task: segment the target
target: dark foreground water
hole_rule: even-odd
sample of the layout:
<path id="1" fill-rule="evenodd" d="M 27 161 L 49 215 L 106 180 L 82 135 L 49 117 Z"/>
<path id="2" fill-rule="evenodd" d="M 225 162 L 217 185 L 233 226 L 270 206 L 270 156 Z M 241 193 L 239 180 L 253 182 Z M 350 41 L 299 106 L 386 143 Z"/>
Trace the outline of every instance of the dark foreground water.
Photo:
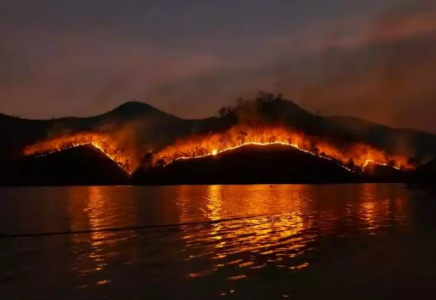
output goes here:
<path id="1" fill-rule="evenodd" d="M 390 299 L 433 298 L 434 284 L 436 277 L 436 200 L 422 192 L 408 190 L 395 185 L 366 184 L 362 185 L 273 185 L 224 186 L 24 188 L 0 188 L 0 299 L 212 299 L 216 298 L 271 299 Z"/>

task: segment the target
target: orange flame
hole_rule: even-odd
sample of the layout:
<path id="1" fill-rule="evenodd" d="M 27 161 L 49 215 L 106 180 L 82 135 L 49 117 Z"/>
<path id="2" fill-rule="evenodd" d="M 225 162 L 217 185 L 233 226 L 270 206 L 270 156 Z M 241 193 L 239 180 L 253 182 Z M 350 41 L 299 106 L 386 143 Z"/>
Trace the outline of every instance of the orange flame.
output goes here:
<path id="1" fill-rule="evenodd" d="M 107 135 L 99 133 L 78 133 L 78 134 L 59 136 L 61 137 L 50 138 L 29 146 L 26 146 L 23 151 L 25 155 L 35 155 L 38 157 L 49 155 L 49 154 L 85 145 L 91 145 L 98 149 L 109 158 L 118 164 L 118 166 L 128 173 L 130 174 L 138 167 L 139 163 L 134 154 L 126 149 L 122 149 Z"/>
<path id="2" fill-rule="evenodd" d="M 403 169 L 410 168 L 406 158 L 399 155 L 390 155 L 382 151 L 368 145 L 362 144 L 356 144 L 340 147 L 336 147 L 318 138 L 306 136 L 301 133 L 293 132 L 282 126 L 257 126 L 237 125 L 223 133 L 216 133 L 203 136 L 195 136 L 188 139 L 183 139 L 178 141 L 173 145 L 167 147 L 156 154 L 153 162 L 156 164 L 160 159 L 166 165 L 178 160 L 183 160 L 216 155 L 223 152 L 228 151 L 247 145 L 258 145 L 263 146 L 279 144 L 289 146 L 313 155 L 338 162 L 345 168 L 351 171 L 349 167 L 351 160 L 354 166 L 363 170 L 368 164 L 373 163 L 381 165 L 389 165 L 398 169 Z"/>
<path id="3" fill-rule="evenodd" d="M 194 136 L 186 139 L 182 139 L 156 153 L 153 159 L 154 164 L 161 160 L 167 165 L 177 160 L 184 160 L 212 156 L 247 145 L 257 145 L 261 146 L 276 145 L 286 145 L 312 155 L 315 155 L 324 159 L 333 160 L 349 171 L 353 171 L 350 162 L 352 161 L 355 167 L 363 171 L 369 164 L 388 165 L 397 169 L 410 169 L 406 158 L 399 155 L 391 155 L 365 144 L 356 144 L 338 147 L 318 138 L 307 136 L 301 133 L 294 132 L 282 126 L 259 126 L 237 125 L 222 133 L 214 133 L 203 136 Z M 91 145 L 98 149 L 130 175 L 139 166 L 140 156 L 138 151 L 128 148 L 123 148 L 108 135 L 100 133 L 78 133 L 49 138 L 24 148 L 24 155 L 34 155 L 38 157 L 84 145 Z"/>

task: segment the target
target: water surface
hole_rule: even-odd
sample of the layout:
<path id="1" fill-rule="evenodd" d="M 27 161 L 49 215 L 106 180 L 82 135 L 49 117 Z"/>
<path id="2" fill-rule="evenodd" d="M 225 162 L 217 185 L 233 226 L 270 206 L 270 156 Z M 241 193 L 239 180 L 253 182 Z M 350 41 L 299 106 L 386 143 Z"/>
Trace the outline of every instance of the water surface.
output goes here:
<path id="1" fill-rule="evenodd" d="M 398 185 L 365 184 L 361 185 L 289 185 L 122 187 L 74 187 L 0 188 L 0 277 L 0 299 L 7 299 L 137 299 L 212 299 L 216 298 L 271 299 L 292 298 L 296 299 L 325 298 L 343 299 L 394 298 L 399 299 L 424 296 L 431 290 L 436 273 L 435 201 L 429 194 L 407 190 Z"/>

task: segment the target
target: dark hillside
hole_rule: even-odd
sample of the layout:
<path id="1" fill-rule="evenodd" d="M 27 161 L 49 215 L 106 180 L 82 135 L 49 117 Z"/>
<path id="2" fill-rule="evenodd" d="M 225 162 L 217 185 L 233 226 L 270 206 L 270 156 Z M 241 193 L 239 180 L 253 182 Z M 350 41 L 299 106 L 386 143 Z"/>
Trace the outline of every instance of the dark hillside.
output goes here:
<path id="1" fill-rule="evenodd" d="M 276 145 L 267 147 L 257 146 L 245 146 L 238 149 L 226 152 L 213 156 L 188 160 L 180 160 L 163 167 L 158 167 L 146 170 L 139 170 L 133 175 L 132 182 L 139 184 L 240 184 L 263 183 L 322 183 L 355 182 L 359 180 L 359 176 L 346 170 L 335 162 L 314 156 L 287 146 Z"/>
<path id="2" fill-rule="evenodd" d="M 85 145 L 59 152 L 54 153 L 41 157 L 27 157 L 8 165 L 1 169 L 0 176 L 0 182 L 4 185 L 96 185 L 119 184 L 126 183 L 128 176 L 119 166 L 99 150 L 90 145 Z"/>

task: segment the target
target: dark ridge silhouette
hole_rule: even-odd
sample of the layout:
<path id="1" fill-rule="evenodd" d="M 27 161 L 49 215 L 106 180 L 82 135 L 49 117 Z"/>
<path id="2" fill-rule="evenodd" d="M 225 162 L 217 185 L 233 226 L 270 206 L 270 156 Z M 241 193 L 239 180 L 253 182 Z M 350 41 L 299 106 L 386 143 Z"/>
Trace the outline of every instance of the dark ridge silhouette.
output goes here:
<path id="1" fill-rule="evenodd" d="M 194 134 L 202 134 L 225 130 L 239 123 L 260 123 L 284 125 L 311 135 L 321 136 L 335 143 L 348 142 L 359 142 L 371 145 L 386 151 L 400 154 L 410 157 L 433 157 L 436 153 L 436 136 L 428 133 L 405 129 L 394 129 L 382 125 L 351 117 L 324 117 L 305 110 L 290 100 L 286 100 L 280 95 L 261 92 L 252 100 L 239 99 L 234 107 L 223 107 L 219 112 L 218 116 L 197 120 L 188 120 L 179 118 L 161 111 L 147 104 L 139 102 L 128 102 L 106 113 L 97 116 L 82 118 L 72 117 L 48 120 L 29 120 L 12 117 L 0 114 L 0 165 L 8 160 L 22 157 L 22 150 L 25 146 L 39 141 L 45 138 L 58 136 L 66 133 L 89 132 L 101 132 L 111 134 L 118 131 L 128 130 L 130 135 L 136 138 L 135 145 L 145 152 L 151 150 L 156 151 L 173 143 L 178 139 L 188 137 Z"/>
<path id="2" fill-rule="evenodd" d="M 363 173 L 363 181 L 368 182 L 384 182 L 382 183 L 391 182 L 397 182 L 397 183 L 409 181 L 410 172 L 402 171 L 389 166 L 387 166 L 371 163 L 364 168 Z"/>
<path id="3" fill-rule="evenodd" d="M 125 103 L 106 113 L 100 116 L 104 118 L 114 116 L 120 119 L 125 120 L 129 120 L 147 115 L 155 115 L 156 117 L 172 119 L 181 119 L 177 117 L 166 113 L 161 111 L 146 103 L 135 101 L 131 101 Z"/>
<path id="4" fill-rule="evenodd" d="M 407 186 L 408 188 L 421 190 L 426 191 L 436 196 L 436 157 L 428 162 L 420 166 L 415 170 L 411 172 L 409 178 Z"/>
<path id="5" fill-rule="evenodd" d="M 435 135 L 426 132 L 418 131 L 414 129 L 398 129 L 390 128 L 386 126 L 354 117 L 340 116 L 332 116 L 325 118 L 329 125 L 329 130 L 342 132 L 347 135 L 353 136 L 360 141 L 366 141 L 370 143 L 374 146 L 389 152 L 396 152 L 409 157 L 418 157 L 425 158 L 434 156 L 436 149 L 436 142 Z"/>
<path id="6" fill-rule="evenodd" d="M 126 183 L 129 177 L 117 164 L 96 148 L 90 145 L 84 145 L 58 152 L 53 153 L 40 157 L 27 157 L 16 162 L 5 166 L 0 172 L 0 180 L 3 185 L 48 185 L 52 186 L 63 185 L 100 185 L 121 184 Z"/>
<path id="7" fill-rule="evenodd" d="M 418 182 L 436 184 L 436 157 L 428 162 L 420 166 L 415 170 L 412 172 L 411 179 L 410 181 L 414 182 Z"/>
<path id="8" fill-rule="evenodd" d="M 121 150 L 132 145 L 142 153 L 156 152 L 180 139 L 192 136 L 223 131 L 237 124 L 256 125 L 281 125 L 322 139 L 338 146 L 354 143 L 364 143 L 384 151 L 410 157 L 416 162 L 436 155 L 436 136 L 428 133 L 407 129 L 395 129 L 353 117 L 324 117 L 305 110 L 290 100 L 286 100 L 282 96 L 261 92 L 252 100 L 238 99 L 234 106 L 221 108 L 217 116 L 199 120 L 186 120 L 163 112 L 147 104 L 139 102 L 128 102 L 106 113 L 96 116 L 84 118 L 72 117 L 48 120 L 27 120 L 0 114 L 0 170 L 7 170 L 16 177 L 2 176 L 0 184 L 9 184 L 13 178 L 19 183 L 20 173 L 10 169 L 13 161 L 20 165 L 19 170 L 25 165 L 33 165 L 30 158 L 23 157 L 23 150 L 25 146 L 33 144 L 46 138 L 84 132 L 97 132 L 117 137 L 126 135 L 129 145 L 120 145 Z M 379 170 L 370 176 L 362 175 L 368 181 L 403 181 L 403 172 L 401 176 L 391 170 Z M 278 174 L 271 172 L 269 181 L 311 181 L 305 177 L 305 171 L 300 174 L 305 179 L 298 179 L 291 174 L 284 176 L 285 170 L 281 171 L 274 167 Z M 257 157 L 248 154 L 242 157 L 247 165 L 240 166 L 250 170 L 261 162 L 256 161 Z M 36 168 L 25 184 L 45 184 L 40 178 L 45 178 L 44 174 L 38 177 Z M 312 182 L 331 181 L 328 175 L 325 179 L 314 173 Z M 246 180 L 264 182 L 267 175 L 261 178 L 249 175 L 254 178 Z M 412 180 L 427 179 L 426 175 L 415 174 Z M 295 155 L 290 152 L 290 158 L 281 155 L 284 164 Z M 186 163 L 186 165 L 204 164 L 203 160 Z M 198 177 L 198 183 L 207 180 Z M 85 160 L 89 158 L 89 154 L 84 154 Z M 236 182 L 243 180 L 235 177 Z M 93 164 L 90 159 L 87 164 Z M 76 179 L 70 184 L 76 184 Z M 169 169 L 179 165 L 177 163 Z M 88 168 L 83 165 L 82 169 Z M 212 178 L 213 174 L 207 176 Z"/>
<path id="9" fill-rule="evenodd" d="M 0 166 L 8 161 L 17 159 L 23 156 L 22 151 L 25 146 L 35 143 L 48 137 L 52 137 L 83 132 L 99 132 L 111 134 L 111 133 L 124 130 L 127 125 L 134 124 L 134 126 L 129 126 L 130 134 L 137 137 L 137 146 L 154 149 L 162 147 L 173 142 L 178 138 L 189 134 L 195 121 L 181 119 L 172 115 L 163 112 L 147 104 L 139 102 L 128 102 L 106 113 L 96 116 L 82 118 L 70 117 L 47 120 L 35 120 L 23 119 L 0 114 L 0 125 L 2 129 L 0 132 Z"/>
<path id="10" fill-rule="evenodd" d="M 237 149 L 221 153 L 217 155 L 189 160 L 180 160 L 163 167 L 154 167 L 146 169 L 140 169 L 131 177 L 134 184 L 154 185 L 191 184 L 243 184 L 266 183 L 324 183 L 357 182 L 361 180 L 359 175 L 348 171 L 334 161 L 326 160 L 287 146 L 277 145 L 267 147 L 248 145 Z"/>

